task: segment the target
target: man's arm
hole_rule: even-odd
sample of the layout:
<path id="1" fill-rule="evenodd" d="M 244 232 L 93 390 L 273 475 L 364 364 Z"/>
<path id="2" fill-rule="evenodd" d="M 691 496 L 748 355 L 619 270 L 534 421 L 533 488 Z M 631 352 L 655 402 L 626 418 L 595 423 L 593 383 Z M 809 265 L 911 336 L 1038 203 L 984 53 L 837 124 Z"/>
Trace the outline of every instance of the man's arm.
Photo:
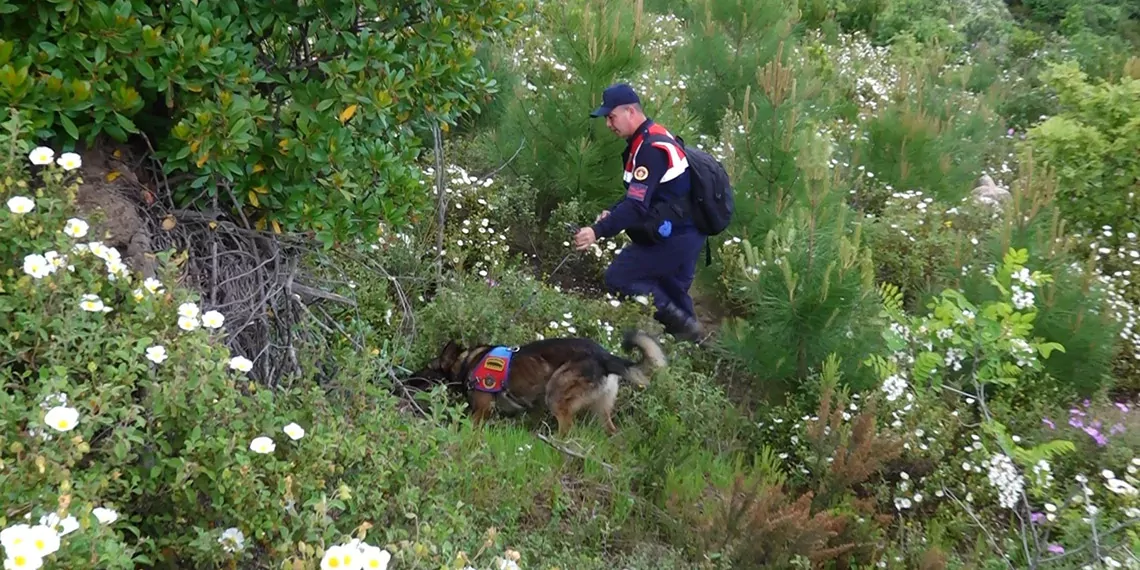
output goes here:
<path id="1" fill-rule="evenodd" d="M 639 161 L 634 171 L 634 176 L 624 197 L 612 210 L 609 215 L 598 221 L 591 227 L 598 238 L 614 236 L 641 220 L 648 211 L 649 204 L 658 184 L 668 167 L 668 160 L 664 150 L 647 145 L 640 154 Z M 639 181 L 638 175 L 643 173 L 645 177 Z"/>

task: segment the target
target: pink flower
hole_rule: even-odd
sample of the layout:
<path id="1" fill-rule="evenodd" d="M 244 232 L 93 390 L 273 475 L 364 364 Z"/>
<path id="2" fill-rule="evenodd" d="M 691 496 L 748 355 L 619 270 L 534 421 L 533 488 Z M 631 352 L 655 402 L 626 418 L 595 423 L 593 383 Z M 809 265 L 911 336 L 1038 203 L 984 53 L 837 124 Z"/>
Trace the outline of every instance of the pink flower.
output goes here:
<path id="1" fill-rule="evenodd" d="M 1047 548 L 1048 552 L 1055 554 L 1064 554 L 1065 550 L 1062 545 L 1056 544 L 1050 544 Z"/>
<path id="2" fill-rule="evenodd" d="M 1042 418 L 1042 422 L 1046 425 L 1051 429 L 1056 429 L 1056 427 L 1054 423 L 1048 418 Z"/>

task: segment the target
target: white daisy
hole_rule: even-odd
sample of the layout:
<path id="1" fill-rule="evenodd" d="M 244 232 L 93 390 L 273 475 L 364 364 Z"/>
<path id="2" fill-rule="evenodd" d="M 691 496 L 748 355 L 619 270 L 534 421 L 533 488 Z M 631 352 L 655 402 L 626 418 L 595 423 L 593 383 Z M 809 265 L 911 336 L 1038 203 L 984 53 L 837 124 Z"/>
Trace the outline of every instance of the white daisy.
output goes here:
<path id="1" fill-rule="evenodd" d="M 32 150 L 29 154 L 29 158 L 33 164 L 41 166 L 50 164 L 54 157 L 54 151 L 47 147 L 40 146 Z"/>
<path id="2" fill-rule="evenodd" d="M 63 232 L 69 236 L 75 238 L 80 238 L 85 237 L 89 229 L 88 223 L 83 220 L 76 218 L 71 218 L 66 222 Z"/>
<path id="3" fill-rule="evenodd" d="M 260 454 L 265 454 L 272 453 L 275 449 L 275 444 L 270 437 L 260 436 L 253 439 L 250 444 L 250 450 Z"/>
<path id="4" fill-rule="evenodd" d="M 22 196 L 14 196 L 7 201 L 7 205 L 11 212 L 17 214 L 25 214 L 31 212 L 35 207 L 35 203 L 32 199 Z"/>

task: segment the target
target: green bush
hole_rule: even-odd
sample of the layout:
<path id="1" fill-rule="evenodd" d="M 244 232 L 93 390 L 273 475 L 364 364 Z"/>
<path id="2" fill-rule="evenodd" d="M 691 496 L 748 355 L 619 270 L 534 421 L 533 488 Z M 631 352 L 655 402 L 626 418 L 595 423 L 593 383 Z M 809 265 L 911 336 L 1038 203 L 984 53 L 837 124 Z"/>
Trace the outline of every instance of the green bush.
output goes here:
<path id="1" fill-rule="evenodd" d="M 199 311 L 195 297 L 177 285 L 176 264 L 164 253 L 159 278 L 142 281 L 129 272 L 116 251 L 86 233 L 92 225 L 72 215 L 79 156 L 26 145 L 18 122 L 10 121 L 0 143 L 4 148 L 0 225 L 8 236 L 0 250 L 0 347 L 7 356 L 2 372 L 9 381 L 0 401 L 0 441 L 6 451 L 0 475 L 6 509 L 0 523 L 6 529 L 5 556 L 16 556 L 7 539 L 25 530 L 47 538 L 46 559 L 53 568 L 165 566 L 198 567 L 313 568 L 332 555 L 391 556 L 399 569 L 451 562 L 465 550 L 483 568 L 500 544 L 494 537 L 485 541 L 471 508 L 431 492 L 442 468 L 452 464 L 450 485 L 469 480 L 465 469 L 455 469 L 451 459 L 482 436 L 438 423 L 415 424 L 417 436 L 405 442 L 406 421 L 386 382 L 373 383 L 390 365 L 385 359 L 338 354 L 341 374 L 325 389 L 306 383 L 267 389 L 245 379 L 250 360 L 231 354 L 219 343 L 228 324 L 220 313 Z M 434 405 L 430 419 L 457 419 L 450 409 Z M 354 536 L 373 546 L 363 549 L 347 540 Z M 35 164 L 32 176 L 25 174 L 28 157 Z"/>
<path id="2" fill-rule="evenodd" d="M 1030 129 L 1021 153 L 1031 153 L 1036 162 L 1055 171 L 1059 181 L 1058 205 L 1079 230 L 1096 231 L 1106 226 L 1120 236 L 1140 230 L 1140 220 L 1136 214 L 1134 183 L 1140 175 L 1140 160 L 1134 151 L 1140 144 L 1140 131 L 1136 127 L 1140 118 L 1140 80 L 1126 77 L 1115 83 L 1090 83 L 1087 75 L 1072 62 L 1051 67 L 1044 78 L 1058 93 L 1062 108 L 1061 113 Z"/>
<path id="3" fill-rule="evenodd" d="M 484 78 L 483 67 L 475 57 L 476 44 L 505 30 L 515 14 L 507 2 L 451 2 L 436 8 L 426 4 L 340 1 L 282 6 L 272 2 L 240 3 L 232 0 L 186 1 L 155 6 L 142 2 L 90 0 L 57 4 L 6 0 L 0 3 L 0 13 L 28 15 L 3 18 L 0 36 L 0 121 L 14 108 L 30 112 L 37 140 L 56 140 L 67 149 L 80 140 L 91 146 L 102 133 L 122 142 L 132 135 L 146 135 L 164 160 L 168 173 L 186 173 L 190 183 L 175 187 L 178 204 L 244 209 L 259 227 L 288 230 L 312 230 L 327 243 L 373 229 L 376 219 L 402 223 L 423 196 L 410 163 L 421 149 L 422 126 L 451 123 L 467 111 L 476 111 L 496 86 Z"/>

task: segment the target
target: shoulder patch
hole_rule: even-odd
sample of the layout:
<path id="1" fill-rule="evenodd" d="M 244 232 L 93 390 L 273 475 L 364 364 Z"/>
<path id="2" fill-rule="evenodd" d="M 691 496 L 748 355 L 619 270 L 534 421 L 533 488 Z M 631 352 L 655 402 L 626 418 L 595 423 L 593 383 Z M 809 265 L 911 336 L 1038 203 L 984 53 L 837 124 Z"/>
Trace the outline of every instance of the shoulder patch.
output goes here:
<path id="1" fill-rule="evenodd" d="M 645 184 L 635 183 L 631 183 L 628 188 L 626 197 L 642 202 L 645 200 L 646 195 L 648 188 Z"/>
<path id="2" fill-rule="evenodd" d="M 633 177 L 637 180 L 644 180 L 648 177 L 649 173 L 648 169 L 644 166 L 638 166 L 633 173 Z"/>

